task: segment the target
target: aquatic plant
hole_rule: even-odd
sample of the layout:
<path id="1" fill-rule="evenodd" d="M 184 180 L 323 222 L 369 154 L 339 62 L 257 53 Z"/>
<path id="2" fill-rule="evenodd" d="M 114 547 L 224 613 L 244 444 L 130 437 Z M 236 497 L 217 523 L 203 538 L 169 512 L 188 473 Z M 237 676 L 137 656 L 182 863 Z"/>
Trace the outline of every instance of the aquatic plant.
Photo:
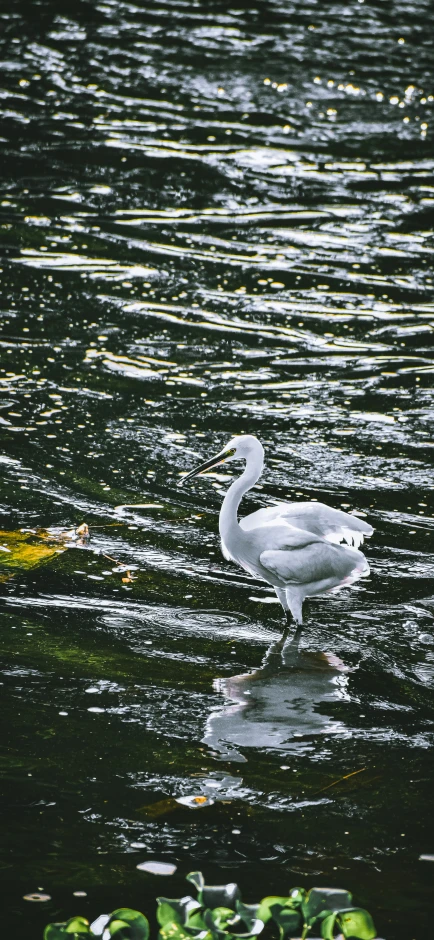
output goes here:
<path id="1" fill-rule="evenodd" d="M 309 891 L 298 887 L 291 889 L 288 896 L 270 896 L 255 904 L 244 904 L 241 900 L 241 892 L 235 883 L 219 886 L 207 886 L 201 872 L 192 872 L 186 878 L 196 889 L 198 897 L 186 896 L 180 899 L 157 898 L 157 919 L 159 926 L 158 940 L 242 940 L 252 940 L 265 929 L 265 936 L 277 937 L 281 940 L 299 937 L 303 940 L 316 937 L 331 940 L 338 934 L 346 940 L 374 940 L 376 933 L 372 918 L 367 911 L 353 906 L 351 894 L 345 890 L 334 888 L 313 888 Z M 104 940 L 148 940 L 150 932 L 148 919 L 139 912 L 122 907 L 109 915 L 101 915 L 91 924 L 83 917 L 74 917 L 64 923 L 50 924 L 44 930 L 44 940 L 81 940 L 85 937 L 100 937 Z"/>

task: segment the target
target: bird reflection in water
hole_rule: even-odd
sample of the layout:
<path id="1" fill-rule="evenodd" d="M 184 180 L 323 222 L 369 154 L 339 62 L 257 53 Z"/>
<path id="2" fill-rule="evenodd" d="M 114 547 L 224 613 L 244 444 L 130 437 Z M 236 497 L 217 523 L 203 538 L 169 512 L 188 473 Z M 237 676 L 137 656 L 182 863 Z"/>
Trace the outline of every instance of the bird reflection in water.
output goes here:
<path id="1" fill-rule="evenodd" d="M 290 640 L 287 639 L 287 630 L 280 640 L 272 643 L 265 656 L 261 668 L 251 673 L 215 680 L 214 686 L 230 702 L 214 710 L 208 718 L 204 742 L 221 758 L 244 762 L 246 758 L 239 749 L 250 748 L 277 749 L 282 753 L 294 754 L 307 753 L 317 745 L 316 737 L 348 733 L 347 725 L 327 714 L 332 704 L 349 698 L 347 687 L 349 669 L 333 654 L 299 650 L 300 627 Z"/>

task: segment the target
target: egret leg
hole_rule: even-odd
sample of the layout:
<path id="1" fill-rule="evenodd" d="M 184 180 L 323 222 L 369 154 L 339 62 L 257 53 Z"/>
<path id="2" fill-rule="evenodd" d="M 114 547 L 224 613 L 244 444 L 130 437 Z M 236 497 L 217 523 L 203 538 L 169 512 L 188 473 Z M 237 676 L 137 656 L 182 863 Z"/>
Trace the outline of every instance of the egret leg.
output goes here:
<path id="1" fill-rule="evenodd" d="M 287 597 L 286 590 L 276 587 L 274 588 L 275 592 L 279 601 L 283 608 L 283 609 L 287 616 L 289 612 L 289 607 Z"/>
<path id="2" fill-rule="evenodd" d="M 291 627 L 292 623 L 292 619 L 290 609 L 288 603 L 286 590 L 275 587 L 275 591 L 279 601 L 281 603 L 286 619 L 285 633 Z"/>
<path id="3" fill-rule="evenodd" d="M 288 600 L 287 591 L 281 588 L 275 587 L 275 591 L 279 601 L 281 603 L 285 616 L 286 620 L 286 624 L 284 630 L 283 638 L 286 638 L 288 631 L 293 625 L 293 616 L 290 605 Z"/>
<path id="4" fill-rule="evenodd" d="M 303 621 L 302 611 L 303 597 L 300 593 L 288 590 L 287 588 L 286 593 L 287 607 L 286 609 L 290 611 L 294 620 L 297 625 L 301 625 Z"/>

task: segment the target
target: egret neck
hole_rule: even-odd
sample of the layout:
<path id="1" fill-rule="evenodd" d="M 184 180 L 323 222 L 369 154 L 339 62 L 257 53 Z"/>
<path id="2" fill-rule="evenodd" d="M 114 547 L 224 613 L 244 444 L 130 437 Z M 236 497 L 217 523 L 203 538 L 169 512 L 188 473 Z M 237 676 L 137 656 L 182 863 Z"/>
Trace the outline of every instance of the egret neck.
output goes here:
<path id="1" fill-rule="evenodd" d="M 232 484 L 228 490 L 223 501 L 219 517 L 219 529 L 222 542 L 231 555 L 236 553 L 237 546 L 243 541 L 244 534 L 238 522 L 238 509 L 242 498 L 249 489 L 255 485 L 262 473 L 264 461 L 264 450 L 260 441 L 252 437 L 249 442 L 249 450 L 246 456 L 246 464 L 243 473 Z"/>

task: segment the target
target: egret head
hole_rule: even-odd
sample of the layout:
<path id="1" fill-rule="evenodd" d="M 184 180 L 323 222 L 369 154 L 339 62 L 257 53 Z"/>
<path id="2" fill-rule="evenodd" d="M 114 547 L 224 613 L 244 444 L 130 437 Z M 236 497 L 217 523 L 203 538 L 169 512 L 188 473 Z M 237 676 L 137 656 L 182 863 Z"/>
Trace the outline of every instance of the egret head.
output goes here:
<path id="1" fill-rule="evenodd" d="M 239 435 L 231 439 L 221 452 L 214 457 L 203 463 L 186 475 L 178 482 L 178 486 L 183 484 L 190 479 L 195 476 L 205 472 L 218 465 L 232 459 L 242 459 L 246 460 L 253 457 L 262 465 L 263 457 L 263 449 L 261 444 L 257 438 L 252 435 Z"/>

